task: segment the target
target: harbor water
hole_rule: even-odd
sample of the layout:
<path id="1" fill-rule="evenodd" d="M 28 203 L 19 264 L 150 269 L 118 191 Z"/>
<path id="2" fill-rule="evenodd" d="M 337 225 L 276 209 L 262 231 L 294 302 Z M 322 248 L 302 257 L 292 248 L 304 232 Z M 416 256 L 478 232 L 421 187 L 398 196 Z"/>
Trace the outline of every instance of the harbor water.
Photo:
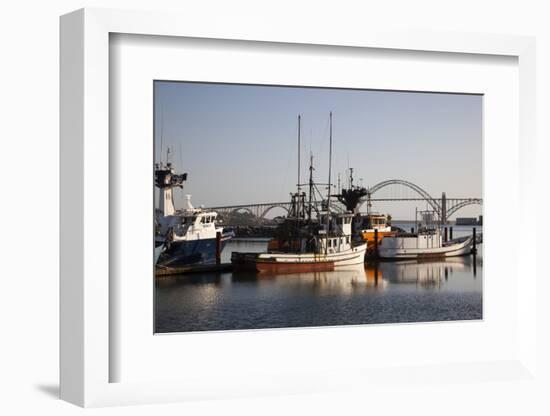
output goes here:
<path id="1" fill-rule="evenodd" d="M 455 257 L 430 261 L 406 261 L 373 263 L 332 271 L 262 276 L 251 273 L 196 273 L 157 281 L 155 293 L 155 329 L 156 333 L 248 329 L 350 325 L 410 322 L 423 322 L 482 319 L 482 300 L 483 250 L 480 245 L 476 256 Z M 267 239 L 236 240 L 229 241 L 222 254 L 222 262 L 229 262 L 232 251 L 249 252 L 266 251 Z M 472 234 L 472 227 L 455 226 L 453 236 L 457 237 Z M 477 226 L 477 232 L 481 234 L 482 228 Z"/>

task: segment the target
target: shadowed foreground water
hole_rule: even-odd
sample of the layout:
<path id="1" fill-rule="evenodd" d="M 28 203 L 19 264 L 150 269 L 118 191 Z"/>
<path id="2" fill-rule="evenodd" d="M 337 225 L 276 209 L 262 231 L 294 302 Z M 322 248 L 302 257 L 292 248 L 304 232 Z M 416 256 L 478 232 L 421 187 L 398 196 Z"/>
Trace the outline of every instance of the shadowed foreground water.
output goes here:
<path id="1" fill-rule="evenodd" d="M 415 322 L 482 319 L 482 255 L 481 251 L 476 257 L 469 256 L 431 262 L 420 262 L 415 261 L 373 264 L 329 272 L 304 273 L 273 276 L 258 276 L 254 274 L 213 273 L 187 276 L 160 281 L 156 285 L 155 313 L 156 332 L 176 332 L 245 329 L 296 327 L 381 323 Z M 260 251 L 265 248 L 265 242 L 242 242 L 234 241 L 223 251 L 226 256 L 233 250 L 246 251 Z"/>

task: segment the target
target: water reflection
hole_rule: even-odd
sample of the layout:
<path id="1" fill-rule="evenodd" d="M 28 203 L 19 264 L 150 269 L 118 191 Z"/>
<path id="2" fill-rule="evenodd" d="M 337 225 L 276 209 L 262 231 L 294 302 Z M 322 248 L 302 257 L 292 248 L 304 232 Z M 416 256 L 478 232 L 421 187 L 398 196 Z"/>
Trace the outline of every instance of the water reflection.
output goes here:
<path id="1" fill-rule="evenodd" d="M 324 271 L 305 273 L 299 273 L 279 275 L 256 275 L 256 278 L 260 284 L 267 281 L 274 281 L 277 286 L 291 288 L 298 290 L 306 290 L 309 288 L 313 293 L 322 294 L 349 294 L 358 291 L 370 289 L 382 289 L 385 285 L 383 279 L 377 275 L 375 271 L 366 269 L 364 265 L 349 266 L 342 267 L 332 271 Z M 239 275 L 235 275 L 234 280 L 239 279 Z"/>
<path id="2" fill-rule="evenodd" d="M 222 287 L 242 283 L 253 283 L 259 286 L 275 286 L 305 290 L 309 288 L 312 292 L 323 293 L 337 293 L 344 294 L 359 290 L 386 290 L 389 285 L 404 284 L 414 284 L 420 287 L 431 287 L 440 288 L 444 285 L 451 285 L 450 279 L 458 272 L 461 276 L 468 275 L 475 279 L 477 271 L 477 265 L 482 263 L 477 256 L 467 256 L 431 261 L 421 261 L 411 260 L 395 262 L 370 262 L 365 265 L 348 266 L 331 271 L 308 272 L 279 274 L 259 274 L 252 272 L 226 273 L 202 273 L 182 275 L 172 279 L 164 279 L 157 283 L 157 288 L 166 288 L 181 285 L 210 285 Z M 464 288 L 470 287 L 469 282 Z"/>
<path id="3" fill-rule="evenodd" d="M 157 282 L 155 295 L 156 331 L 162 332 L 199 331 L 209 330 L 358 324 L 386 322 L 415 322 L 460 319 L 480 319 L 482 311 L 482 257 L 479 253 L 476 257 L 470 256 L 431 261 L 406 261 L 373 263 L 343 268 L 331 271 L 277 275 L 260 275 L 253 273 L 208 273 L 192 274 Z"/>

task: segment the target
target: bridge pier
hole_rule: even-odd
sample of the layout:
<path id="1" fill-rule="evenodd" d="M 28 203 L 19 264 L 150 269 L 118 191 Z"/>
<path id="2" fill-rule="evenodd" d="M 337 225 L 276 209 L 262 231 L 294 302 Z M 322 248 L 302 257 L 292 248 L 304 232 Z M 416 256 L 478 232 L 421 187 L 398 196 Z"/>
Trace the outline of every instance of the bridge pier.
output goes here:
<path id="1" fill-rule="evenodd" d="M 445 225 L 447 222 L 447 217 L 446 200 L 446 196 L 445 192 L 442 193 L 441 204 L 441 221 L 442 225 Z"/>

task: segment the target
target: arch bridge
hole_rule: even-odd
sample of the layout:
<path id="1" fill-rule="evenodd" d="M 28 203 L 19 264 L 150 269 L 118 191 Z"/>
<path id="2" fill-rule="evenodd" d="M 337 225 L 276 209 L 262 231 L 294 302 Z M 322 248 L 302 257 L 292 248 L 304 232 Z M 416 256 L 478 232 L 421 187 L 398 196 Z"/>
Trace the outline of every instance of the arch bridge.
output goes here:
<path id="1" fill-rule="evenodd" d="M 434 198 L 428 192 L 418 185 L 406 180 L 398 179 L 389 179 L 381 182 L 367 189 L 367 195 L 359 202 L 358 210 L 366 203 L 369 208 L 372 203 L 378 201 L 382 202 L 387 201 L 425 201 L 436 214 L 438 219 L 443 223 L 447 223 L 448 218 L 462 208 L 471 205 L 482 205 L 483 202 L 481 198 L 450 198 L 443 192 L 441 198 Z M 211 207 L 207 208 L 217 211 L 221 217 L 226 217 L 232 213 L 239 212 L 248 212 L 261 222 L 272 209 L 281 208 L 289 214 L 291 207 L 291 201 L 273 202 Z M 381 190 L 390 186 L 401 186 L 412 190 L 416 195 L 413 197 L 376 197 L 375 194 Z M 338 201 L 331 201 L 331 209 L 336 212 L 345 212 L 344 206 Z M 316 200 L 314 209 L 319 210 L 322 202 Z"/>
<path id="2" fill-rule="evenodd" d="M 247 212 L 259 220 L 265 219 L 267 214 L 272 210 L 277 208 L 281 208 L 289 214 L 291 209 L 291 204 L 290 200 L 285 202 L 271 202 L 265 203 L 247 204 L 226 206 L 208 207 L 208 209 L 214 210 L 222 217 L 226 217 L 232 213 L 243 212 Z M 331 208 L 333 211 L 343 213 L 345 209 L 342 204 L 334 200 L 331 204 Z M 322 201 L 316 201 L 313 203 L 315 211 L 319 211 Z"/>
<path id="3" fill-rule="evenodd" d="M 460 209 L 466 206 L 473 205 L 482 205 L 482 198 L 448 198 L 443 191 L 441 198 L 434 198 L 426 191 L 418 185 L 406 180 L 398 179 L 390 179 L 379 183 L 367 189 L 367 195 L 361 201 L 358 207 L 359 209 L 365 202 L 369 206 L 374 201 L 424 201 L 428 203 L 442 223 L 447 223 L 449 217 L 454 214 Z M 403 186 L 410 189 L 416 193 L 419 197 L 405 197 L 377 198 L 372 196 L 378 191 L 392 185 Z"/>

